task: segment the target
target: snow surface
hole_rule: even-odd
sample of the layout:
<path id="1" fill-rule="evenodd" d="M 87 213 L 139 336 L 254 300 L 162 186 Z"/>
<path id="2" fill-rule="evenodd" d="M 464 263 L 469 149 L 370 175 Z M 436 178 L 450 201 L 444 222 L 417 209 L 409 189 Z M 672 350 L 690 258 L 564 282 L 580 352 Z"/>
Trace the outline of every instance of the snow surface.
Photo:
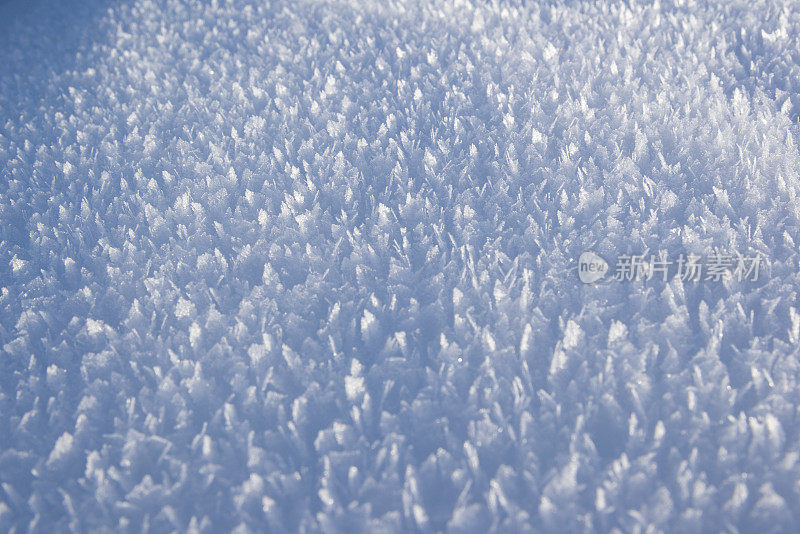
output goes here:
<path id="1" fill-rule="evenodd" d="M 800 526 L 800 397 L 798 274 L 800 166 L 800 3 L 792 0 L 527 2 L 501 1 L 126 1 L 50 2 L 2 2 L 0 10 L 0 531 L 383 531 L 668 531 L 796 532 Z M 607 256 L 653 251 L 705 253 L 715 248 L 765 254 L 770 268 L 757 282 L 684 283 L 680 280 L 582 285 L 574 262 L 585 249 Z"/>

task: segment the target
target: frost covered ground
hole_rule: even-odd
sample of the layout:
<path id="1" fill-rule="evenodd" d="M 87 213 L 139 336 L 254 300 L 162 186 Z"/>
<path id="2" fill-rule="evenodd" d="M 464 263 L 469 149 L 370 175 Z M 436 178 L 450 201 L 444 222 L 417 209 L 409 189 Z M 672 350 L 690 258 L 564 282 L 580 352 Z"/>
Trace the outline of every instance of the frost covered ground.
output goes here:
<path id="1" fill-rule="evenodd" d="M 40 2 L 0 5 L 0 531 L 365 531 L 670 531 L 792 532 L 800 528 L 799 207 L 800 3 L 774 0 L 625 2 L 399 1 L 224 1 Z M 608 257 L 650 251 L 706 253 L 715 248 L 764 255 L 769 266 L 757 281 L 637 281 L 583 285 L 577 278 L 576 259 L 586 249 Z"/>

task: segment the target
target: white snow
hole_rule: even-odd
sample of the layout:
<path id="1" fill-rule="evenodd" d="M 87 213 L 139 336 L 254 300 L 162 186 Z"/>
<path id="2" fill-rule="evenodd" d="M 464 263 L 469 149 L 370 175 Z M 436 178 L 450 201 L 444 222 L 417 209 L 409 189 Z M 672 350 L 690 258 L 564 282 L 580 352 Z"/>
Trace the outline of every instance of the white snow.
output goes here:
<path id="1" fill-rule="evenodd" d="M 173 0 L 59 2 L 0 2 L 0 484 L 0 531 L 544 532 L 792 532 L 800 530 L 800 304 L 800 149 L 800 4 L 792 0 L 519 1 Z M 575 266 L 584 251 L 609 261 L 618 254 L 707 254 L 715 250 L 763 254 L 766 265 L 758 282 L 660 280 L 582 284 Z"/>

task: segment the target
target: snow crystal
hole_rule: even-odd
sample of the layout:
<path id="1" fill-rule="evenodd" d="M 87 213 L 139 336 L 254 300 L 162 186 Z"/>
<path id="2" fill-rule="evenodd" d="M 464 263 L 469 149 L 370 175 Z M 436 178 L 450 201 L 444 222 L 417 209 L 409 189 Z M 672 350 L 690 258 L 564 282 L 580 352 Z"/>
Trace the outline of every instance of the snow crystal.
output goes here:
<path id="1" fill-rule="evenodd" d="M 0 531 L 382 532 L 798 531 L 800 512 L 798 245 L 800 241 L 800 4 L 791 0 L 519 2 L 514 0 L 437 2 L 273 1 L 0 2 L 0 484 Z M 666 279 L 580 282 L 578 258 L 713 253 L 762 254 L 765 268 L 757 281 Z"/>

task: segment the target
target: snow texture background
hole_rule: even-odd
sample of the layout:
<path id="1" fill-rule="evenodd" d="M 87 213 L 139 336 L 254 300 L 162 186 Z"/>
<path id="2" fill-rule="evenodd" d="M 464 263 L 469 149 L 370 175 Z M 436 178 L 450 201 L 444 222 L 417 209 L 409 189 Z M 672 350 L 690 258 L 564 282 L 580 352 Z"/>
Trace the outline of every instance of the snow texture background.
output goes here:
<path id="1" fill-rule="evenodd" d="M 800 4 L 787 0 L 678 1 L 444 1 L 173 0 L 50 2 L 0 4 L 0 531 L 272 531 L 448 531 L 792 532 L 800 526 L 799 208 Z M 678 280 L 584 286 L 577 279 L 574 260 L 587 248 L 605 255 L 651 251 L 708 253 L 712 248 L 765 254 L 770 268 L 757 282 L 687 283 Z"/>

